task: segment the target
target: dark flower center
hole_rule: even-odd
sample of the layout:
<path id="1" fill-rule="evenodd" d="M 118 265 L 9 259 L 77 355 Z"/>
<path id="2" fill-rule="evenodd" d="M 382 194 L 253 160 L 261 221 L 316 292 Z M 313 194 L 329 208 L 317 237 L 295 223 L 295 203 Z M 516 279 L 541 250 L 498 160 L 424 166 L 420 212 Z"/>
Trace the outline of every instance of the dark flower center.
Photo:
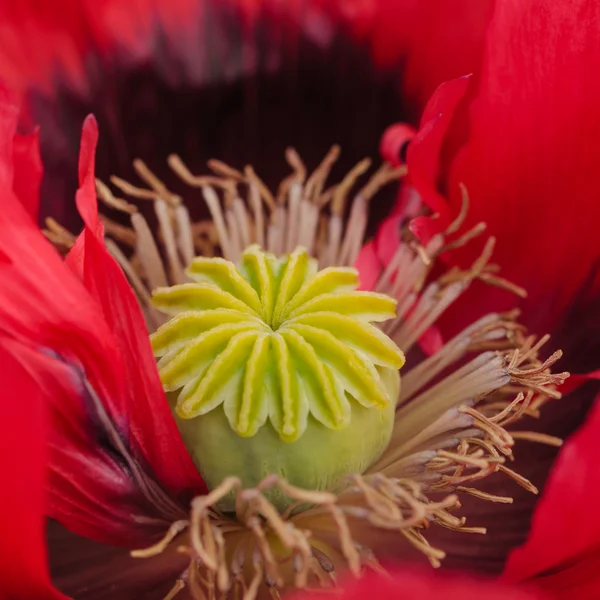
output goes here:
<path id="1" fill-rule="evenodd" d="M 164 162 L 169 153 L 179 153 L 194 172 L 202 172 L 211 157 L 236 165 L 251 164 L 272 189 L 287 173 L 288 167 L 281 159 L 286 146 L 293 145 L 306 160 L 308 168 L 316 166 L 333 142 L 345 149 L 332 174 L 334 178 L 345 174 L 360 158 L 377 155 L 380 136 L 385 128 L 402 117 L 398 71 L 379 71 L 370 60 L 368 45 L 357 43 L 342 24 L 298 22 L 265 14 L 250 31 L 239 13 L 224 2 L 214 2 L 209 14 L 204 14 L 202 22 L 181 24 L 182 29 L 193 28 L 199 41 L 196 50 L 175 46 L 158 24 L 152 57 L 135 65 L 123 48 L 115 48 L 109 56 L 91 52 L 87 58 L 88 94 L 84 96 L 57 80 L 54 96 L 31 93 L 30 102 L 34 120 L 41 125 L 42 152 L 45 168 L 43 187 L 42 214 L 53 214 L 61 223 L 76 230 L 78 224 L 71 205 L 76 185 L 76 165 L 82 120 L 91 112 L 97 117 L 101 133 L 97 156 L 97 176 L 105 181 L 112 173 L 134 182 L 131 163 L 138 156 L 175 191 L 182 186 Z M 373 223 L 385 213 L 387 202 L 380 201 L 371 215 Z"/>

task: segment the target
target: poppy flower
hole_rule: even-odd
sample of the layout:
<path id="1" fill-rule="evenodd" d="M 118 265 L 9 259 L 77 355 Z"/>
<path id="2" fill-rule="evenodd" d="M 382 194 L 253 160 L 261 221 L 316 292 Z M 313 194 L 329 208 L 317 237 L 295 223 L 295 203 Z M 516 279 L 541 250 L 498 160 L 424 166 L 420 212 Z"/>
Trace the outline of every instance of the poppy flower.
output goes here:
<path id="1" fill-rule="evenodd" d="M 193 229 L 179 194 L 172 192 L 140 161 L 134 163 L 146 185 L 142 188 L 114 178 L 118 190 L 131 196 L 126 202 L 100 182 L 98 191 L 104 203 L 131 217 L 131 228 L 105 219 L 106 230 L 131 250 L 109 242 L 107 247 L 125 271 L 142 307 L 140 312 L 126 281 L 104 246 L 93 187 L 94 123 L 87 121 L 82 144 L 78 206 L 86 228 L 76 242 L 53 222 L 48 235 L 70 250 L 66 262 L 71 274 L 36 234 L 29 219 L 14 201 L 8 201 L 2 250 L 10 283 L 3 295 L 3 327 L 14 355 L 34 374 L 51 401 L 49 436 L 50 503 L 45 511 L 82 536 L 131 548 L 155 542 L 125 568 L 117 561 L 103 573 L 107 547 L 91 546 L 79 564 L 55 565 L 55 581 L 71 593 L 103 594 L 113 583 L 116 571 L 121 578 L 116 587 L 124 595 L 157 588 L 163 580 L 175 591 L 185 585 L 193 591 L 204 585 L 224 591 L 237 580 L 240 586 L 290 586 L 307 574 L 304 530 L 311 532 L 310 564 L 321 577 L 342 566 L 373 565 L 374 557 L 402 556 L 419 547 L 435 565 L 444 553 L 427 545 L 421 528 L 425 523 L 480 534 L 448 511 L 457 506 L 452 491 L 491 501 L 508 502 L 508 497 L 479 490 L 481 478 L 500 471 L 532 491 L 534 486 L 505 465 L 515 438 L 502 425 L 544 405 L 564 378 L 547 372 L 554 360 L 538 361 L 533 339 L 523 336 L 512 315 L 492 314 L 426 359 L 414 343 L 429 351 L 437 348 L 422 338 L 443 308 L 473 283 L 494 273 L 485 260 L 475 259 L 466 270 L 446 273 L 429 287 L 431 262 L 448 243 L 432 235 L 429 248 L 413 244 L 405 291 L 393 271 L 386 274 L 395 295 L 409 303 L 413 290 L 423 291 L 416 308 L 385 328 L 403 347 L 413 367 L 403 379 L 404 408 L 402 420 L 382 456 L 369 466 L 381 471 L 356 478 L 336 496 L 282 486 L 283 495 L 318 505 L 301 512 L 285 512 L 288 530 L 280 528 L 267 484 L 246 494 L 231 480 L 222 487 L 206 480 L 212 491 L 193 502 L 191 528 L 184 510 L 191 496 L 204 490 L 190 457 L 205 459 L 195 442 L 175 428 L 146 339 L 143 318 L 153 330 L 174 305 L 164 301 L 184 295 L 183 270 L 194 246 L 238 260 L 247 241 L 261 241 L 273 250 L 291 252 L 296 241 L 304 241 L 323 266 L 351 264 L 357 255 L 366 226 L 365 203 L 383 183 L 404 172 L 385 165 L 359 193 L 346 222 L 341 211 L 351 185 L 367 165 L 362 161 L 336 189 L 324 189 L 327 172 L 338 150 L 334 149 L 307 180 L 297 153 L 287 152 L 294 173 L 282 188 L 279 203 L 251 170 L 240 171 L 212 162 L 213 176 L 196 175 L 176 156 L 168 161 L 174 172 L 191 186 L 201 186 L 213 220 Z M 31 145 L 19 138 L 4 154 L 15 159 L 14 181 L 7 165 L 7 188 L 31 199 L 31 183 L 16 166 L 18 156 L 31 159 Z M 177 356 L 160 343 L 177 325 L 171 320 L 152 337 L 163 381 L 176 370 Z M 130 198 L 151 199 L 161 231 L 158 245 L 148 231 L 147 221 Z M 463 361 L 463 344 L 473 350 L 491 349 L 447 376 L 423 391 L 454 360 Z M 230 274 L 215 287 L 226 293 L 233 284 L 246 290 L 250 309 L 253 296 L 243 285 L 244 273 L 217 261 Z M 221 503 L 235 490 L 245 504 L 234 519 Z M 415 482 L 389 488 L 385 472 L 414 476 Z M 407 544 L 389 543 L 389 526 L 402 530 Z M 189 271 L 206 283 L 208 263 L 199 262 Z M 522 438 L 558 444 L 558 439 L 520 431 Z M 160 281 L 173 286 L 157 293 L 152 304 L 147 290 Z M 508 380 L 525 391 L 508 401 Z M 316 202 L 307 205 L 302 194 L 294 198 L 298 188 L 310 191 Z M 319 210 L 330 202 L 332 207 L 319 230 Z M 25 387 L 23 372 L 15 367 L 16 388 Z M 414 431 L 431 429 L 417 447 Z M 171 382 L 169 393 L 179 392 L 181 378 Z M 197 556 L 202 558 L 202 581 L 197 581 Z M 369 389 L 373 396 L 391 392 L 385 387 Z M 260 228 L 261 219 L 272 209 L 273 219 Z M 193 398 L 195 390 L 188 387 L 182 403 Z M 348 533 L 344 518 L 357 521 Z M 212 363 L 226 364 L 220 352 Z M 243 545 L 257 546 L 258 552 L 247 552 Z M 354 375 L 338 368 L 341 379 Z M 263 261 L 255 251 L 247 260 Z M 273 554 L 284 562 L 279 572 Z M 175 552 L 178 547 L 187 548 L 188 556 Z M 440 500 L 431 504 L 425 491 Z M 305 259 L 293 254 L 294 265 Z M 316 365 L 313 373 L 329 372 Z M 15 149 L 25 145 L 24 157 Z M 320 327 L 336 326 L 320 320 Z"/>

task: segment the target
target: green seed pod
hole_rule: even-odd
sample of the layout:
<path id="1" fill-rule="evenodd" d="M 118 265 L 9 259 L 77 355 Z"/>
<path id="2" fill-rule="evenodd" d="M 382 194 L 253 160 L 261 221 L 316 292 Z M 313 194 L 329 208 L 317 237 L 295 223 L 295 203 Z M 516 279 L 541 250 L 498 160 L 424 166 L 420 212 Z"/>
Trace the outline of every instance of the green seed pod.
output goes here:
<path id="1" fill-rule="evenodd" d="M 302 247 L 279 259 L 253 246 L 245 250 L 239 267 L 221 258 L 196 258 L 186 273 L 195 282 L 157 289 L 152 297 L 155 307 L 174 317 L 150 337 L 163 386 L 169 394 L 177 424 L 191 456 L 209 488 L 214 488 L 227 476 L 238 476 L 246 488 L 254 486 L 270 473 L 280 474 L 295 486 L 320 490 L 329 488 L 341 477 L 352 472 L 361 473 L 380 455 L 390 440 L 399 385 L 398 369 L 404 364 L 404 355 L 388 337 L 370 323 L 395 317 L 395 300 L 379 293 L 355 291 L 359 282 L 355 268 L 327 268 L 317 272 L 316 263 Z M 271 499 L 282 509 L 288 502 L 276 491 Z"/>

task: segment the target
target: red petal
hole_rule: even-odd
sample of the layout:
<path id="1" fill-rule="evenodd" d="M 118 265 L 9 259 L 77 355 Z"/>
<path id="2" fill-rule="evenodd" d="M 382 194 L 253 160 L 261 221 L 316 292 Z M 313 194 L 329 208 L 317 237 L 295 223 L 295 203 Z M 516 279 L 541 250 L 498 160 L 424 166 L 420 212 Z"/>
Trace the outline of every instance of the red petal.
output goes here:
<path id="1" fill-rule="evenodd" d="M 590 381 L 600 381 L 600 369 L 598 370 L 584 374 L 571 375 L 566 381 L 560 388 L 560 392 L 565 395 L 572 391 L 578 389 L 582 385 Z"/>
<path id="2" fill-rule="evenodd" d="M 87 410 L 80 395 L 73 389 L 72 376 L 59 361 L 40 354 L 39 348 L 49 348 L 74 365 L 85 364 L 86 374 L 106 401 L 106 407 L 113 420 L 123 412 L 117 381 L 124 379 L 116 350 L 116 343 L 98 316 L 99 310 L 91 301 L 83 288 L 68 271 L 49 243 L 44 239 L 14 196 L 4 193 L 0 222 L 0 329 L 25 343 L 13 354 L 47 394 L 51 420 L 49 438 L 50 449 L 48 460 L 50 491 L 48 513 L 61 519 L 78 531 L 117 543 L 123 541 L 121 521 L 132 522 L 130 507 L 140 495 L 129 478 L 123 478 L 123 468 L 100 447 L 94 437 Z M 117 497 L 123 507 L 124 517 L 108 501 Z M 15 402 L 9 395 L 4 402 Z M 125 429 L 122 419 L 116 422 Z M 106 517 L 114 513 L 113 521 Z"/>
<path id="3" fill-rule="evenodd" d="M 505 578 L 510 581 L 517 581 L 532 577 L 550 569 L 578 559 L 578 556 L 598 549 L 600 537 L 600 514 L 595 508 L 600 502 L 600 480 L 597 475 L 600 462 L 600 396 L 598 396 L 595 405 L 588 415 L 586 422 L 567 442 L 559 454 L 533 518 L 532 527 L 528 541 L 510 555 L 505 572 Z M 574 589 L 572 598 L 580 598 Z"/>
<path id="4" fill-rule="evenodd" d="M 177 429 L 162 388 L 149 342 L 146 326 L 137 301 L 121 269 L 104 246 L 103 227 L 98 215 L 94 175 L 94 158 L 98 132 L 94 117 L 87 117 L 83 129 L 79 167 L 80 187 L 76 199 L 78 210 L 86 226 L 75 251 L 83 253 L 83 259 L 72 254 L 69 259 L 72 267 L 77 263 L 80 276 L 89 292 L 100 305 L 105 320 L 116 339 L 125 371 L 121 392 L 124 403 L 123 410 L 128 419 L 132 449 L 138 459 L 149 464 L 153 472 L 161 483 L 176 494 L 183 490 L 203 490 L 204 486 Z"/>
<path id="5" fill-rule="evenodd" d="M 16 343 L 3 337 L 0 340 L 0 362 L 3 374 L 2 382 L 3 396 L 0 406 L 0 422 L 5 425 L 0 439 L 0 456 L 2 460 L 0 471 L 0 527 L 3 549 L 0 564 L 0 597 L 5 598 L 34 598 L 42 600 L 66 598 L 52 587 L 47 570 L 47 559 L 45 543 L 45 519 L 44 514 L 47 416 L 41 390 L 13 356 Z"/>
<path id="6" fill-rule="evenodd" d="M 600 587 L 600 545 L 594 550 L 576 559 L 571 563 L 562 567 L 556 571 L 540 577 L 536 578 L 535 583 L 539 589 L 544 590 L 548 595 L 557 600 L 571 600 L 575 598 L 579 600 L 597 600 Z"/>
<path id="7" fill-rule="evenodd" d="M 439 217 L 435 223 L 442 228 L 450 224 L 453 214 L 444 197 L 438 192 L 437 183 L 439 164 L 439 157 L 445 137 L 455 112 L 466 92 L 470 77 L 462 77 L 443 84 L 436 91 L 427 105 L 422 117 L 419 131 L 408 148 L 407 159 L 411 182 L 419 192 L 423 200 Z"/>
<path id="8" fill-rule="evenodd" d="M 5 2 L 0 3 L 0 20 L 3 24 L 4 32 L 0 56 L 3 80 L 19 95 L 30 86 L 48 86 L 59 69 L 62 76 L 72 83 L 85 80 L 85 68 L 82 51 L 90 40 L 91 26 L 86 27 L 85 8 L 80 0 L 61 0 L 51 5 L 39 0 L 25 0 L 19 3 Z M 35 43 L 26 43 L 26 40 L 35 40 Z"/>
<path id="9" fill-rule="evenodd" d="M 405 157 L 403 157 L 410 142 L 416 134 L 416 130 L 410 125 L 403 123 L 396 123 L 386 129 L 381 139 L 380 146 L 380 153 L 383 159 L 395 166 L 397 166 L 405 162 Z"/>
<path id="10" fill-rule="evenodd" d="M 373 290 L 382 269 L 382 265 L 375 250 L 374 242 L 367 242 L 361 249 L 354 266 L 359 271 L 360 289 L 365 290 Z"/>
<path id="11" fill-rule="evenodd" d="M 335 595 L 341 600 L 388 600 L 397 599 L 434 600 L 449 599 L 472 600 L 541 600 L 541 595 L 501 584 L 473 578 L 463 575 L 440 575 L 427 571 L 416 569 L 406 569 L 402 570 L 395 568 L 389 576 L 371 572 L 358 581 L 347 581 L 343 593 Z M 331 591 L 318 594 L 295 594 L 289 600 L 302 600 L 331 598 Z"/>
<path id="12" fill-rule="evenodd" d="M 455 163 L 451 179 L 454 204 L 458 203 L 457 182 L 465 182 L 471 198 L 470 222 L 487 221 L 491 233 L 499 237 L 493 260 L 502 266 L 504 276 L 527 288 L 530 297 L 523 303 L 523 319 L 535 332 L 547 332 L 586 286 L 595 285 L 587 293 L 597 295 L 600 290 L 600 277 L 591 283 L 590 274 L 597 270 L 600 257 L 597 228 L 600 217 L 600 182 L 597 171 L 597 151 L 600 129 L 597 108 L 600 103 L 600 86 L 596 68 L 600 61 L 600 4 L 590 0 L 512 2 L 498 2 L 489 30 L 479 89 L 471 110 L 469 142 Z M 498 295 L 490 291 L 490 300 L 497 303 Z"/>
<path id="13" fill-rule="evenodd" d="M 39 136 L 39 132 L 37 129 L 34 133 L 27 135 L 16 135 L 14 139 L 13 155 L 14 167 L 14 173 L 13 190 L 21 202 L 35 221 L 38 217 L 39 197 L 43 169 L 40 155 Z"/>
<path id="14" fill-rule="evenodd" d="M 123 463 L 123 456 L 106 445 L 106 431 L 96 432 L 89 401 L 85 403 L 81 390 L 73 389 L 74 369 L 83 369 L 87 380 L 101 398 L 108 415 L 127 444 L 133 445 L 145 433 L 133 429 L 128 419 L 128 408 L 131 404 L 132 384 L 139 375 L 128 377 L 118 342 L 102 317 L 102 310 L 65 266 L 50 244 L 44 238 L 9 189 L 4 192 L 0 221 L 0 329 L 36 348 L 36 352 L 25 349 L 18 357 L 40 383 L 40 387 L 48 392 L 52 413 L 51 451 L 49 458 L 50 480 L 49 513 L 79 533 L 114 544 L 134 544 L 141 532 L 132 526 L 133 514 L 148 514 L 139 490 Z M 143 399 L 136 403 L 155 401 L 150 420 L 160 415 L 173 421 L 158 383 L 159 398 L 150 390 L 142 389 Z M 174 472 L 164 477 L 167 483 L 177 482 L 176 490 L 194 486 L 199 478 L 196 471 L 185 481 L 175 453 L 173 457 Z M 175 428 L 174 439 L 156 439 L 157 446 L 170 450 L 178 443 L 185 450 Z M 39 348 L 49 348 L 63 358 L 65 364 L 39 354 Z M 122 279 L 107 282 L 108 289 L 118 288 Z M 133 420 L 137 427 L 142 417 L 138 413 Z M 147 414 L 152 412 L 147 403 L 142 411 Z M 131 357 L 126 362 L 130 368 Z M 139 330 L 144 331 L 143 321 Z"/>

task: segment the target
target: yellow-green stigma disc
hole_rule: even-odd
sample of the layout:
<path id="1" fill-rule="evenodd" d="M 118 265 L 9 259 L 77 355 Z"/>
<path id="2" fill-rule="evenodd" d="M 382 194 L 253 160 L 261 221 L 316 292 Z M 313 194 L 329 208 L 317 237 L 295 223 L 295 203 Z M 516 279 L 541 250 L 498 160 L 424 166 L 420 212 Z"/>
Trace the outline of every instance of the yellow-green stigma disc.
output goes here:
<path id="1" fill-rule="evenodd" d="M 239 266 L 220 258 L 196 258 L 186 272 L 193 282 L 155 290 L 153 297 L 155 307 L 173 317 L 150 337 L 164 389 L 168 392 L 180 433 L 196 465 L 210 489 L 230 475 L 238 476 L 245 487 L 254 486 L 270 473 L 281 475 L 294 485 L 309 489 L 325 490 L 347 473 L 361 473 L 378 458 L 390 439 L 400 382 L 398 371 L 405 359 L 398 347 L 372 323 L 395 317 L 395 300 L 379 293 L 356 291 L 358 280 L 356 269 L 332 267 L 317 271 L 316 263 L 302 247 L 279 259 L 253 245 L 244 252 Z M 285 497 L 271 498 L 280 508 L 286 505 Z"/>

